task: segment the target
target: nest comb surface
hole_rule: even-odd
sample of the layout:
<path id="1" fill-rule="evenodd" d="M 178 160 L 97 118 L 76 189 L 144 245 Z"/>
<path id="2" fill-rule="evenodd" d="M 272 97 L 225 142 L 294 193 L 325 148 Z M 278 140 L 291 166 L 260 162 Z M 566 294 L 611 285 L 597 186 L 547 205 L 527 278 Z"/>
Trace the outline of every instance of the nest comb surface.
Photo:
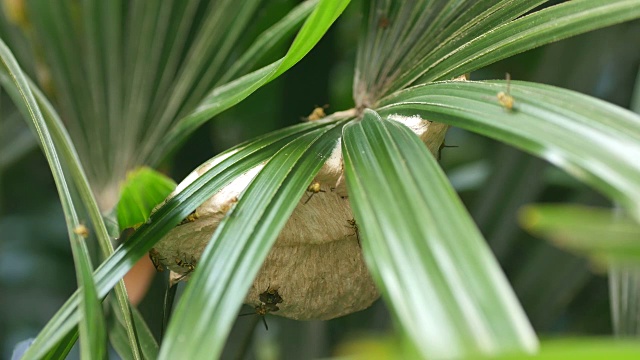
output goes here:
<path id="1" fill-rule="evenodd" d="M 276 290 L 282 299 L 277 311 L 272 314 L 300 320 L 319 319 L 331 319 L 367 308 L 380 296 L 370 276 L 363 258 L 357 229 L 347 195 L 342 162 L 341 144 L 339 142 L 313 181 L 320 184 L 320 191 L 306 193 L 301 199 L 279 235 L 274 246 L 262 266 L 245 299 L 245 303 L 257 307 L 263 305 L 259 296 L 269 289 Z M 187 280 L 217 226 L 263 166 L 259 165 L 237 178 L 197 208 L 194 216 L 169 232 L 153 249 L 162 264 L 178 275 L 173 278 Z M 437 153 L 447 129 L 446 125 L 427 121 L 417 117 L 390 116 L 390 119 L 403 123 L 419 136 L 433 154 Z M 217 158 L 212 162 L 204 164 L 188 176 L 176 189 L 170 197 L 179 192 L 198 177 L 224 158 Z"/>

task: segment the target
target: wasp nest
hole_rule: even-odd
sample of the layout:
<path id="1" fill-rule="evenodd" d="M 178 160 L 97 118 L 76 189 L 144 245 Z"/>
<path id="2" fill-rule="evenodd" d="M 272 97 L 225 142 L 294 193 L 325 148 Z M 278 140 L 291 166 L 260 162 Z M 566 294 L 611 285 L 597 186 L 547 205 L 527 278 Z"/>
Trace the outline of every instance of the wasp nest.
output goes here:
<path id="1" fill-rule="evenodd" d="M 378 298 L 379 294 L 370 276 L 362 256 L 358 228 L 351 210 L 344 179 L 341 146 L 339 142 L 299 202 L 268 255 L 246 297 L 245 302 L 260 311 L 265 309 L 277 315 L 299 320 L 318 319 L 331 319 L 367 308 Z M 193 213 L 156 245 L 150 254 L 158 270 L 166 266 L 172 271 L 174 280 L 187 279 L 197 266 L 197 261 L 219 223 L 261 169 L 260 165 L 237 178 L 205 202 Z M 404 124 L 420 136 L 433 154 L 437 153 L 445 135 L 446 125 L 426 121 L 416 117 L 393 116 L 390 118 Z M 219 158 L 198 168 L 181 183 L 173 193 L 178 192 L 223 159 Z"/>

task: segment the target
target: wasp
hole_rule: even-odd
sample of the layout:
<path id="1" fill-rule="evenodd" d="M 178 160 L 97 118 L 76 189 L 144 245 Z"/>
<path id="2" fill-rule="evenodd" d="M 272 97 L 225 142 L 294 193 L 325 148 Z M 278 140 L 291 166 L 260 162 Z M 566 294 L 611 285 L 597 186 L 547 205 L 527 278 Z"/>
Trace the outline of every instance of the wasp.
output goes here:
<path id="1" fill-rule="evenodd" d="M 176 280 L 176 281 L 180 281 L 181 280 L 190 274 L 195 270 L 196 262 L 196 260 L 192 258 L 191 261 L 187 261 L 185 257 L 179 257 L 175 259 L 176 266 L 177 265 L 182 268 L 187 270 L 181 277 Z"/>
<path id="2" fill-rule="evenodd" d="M 279 310 L 278 306 L 274 304 L 261 304 L 256 306 L 255 306 L 255 314 L 261 317 L 266 330 L 268 331 L 268 326 L 265 315 L 271 312 L 274 312 Z M 242 314 L 239 316 L 248 315 L 253 315 L 254 313 L 250 313 L 246 314 Z"/>
<path id="3" fill-rule="evenodd" d="M 267 290 L 259 295 L 259 299 L 262 303 L 254 307 L 255 312 L 242 314 L 238 316 L 244 316 L 257 314 L 257 315 L 261 316 L 266 330 L 268 330 L 268 326 L 265 317 L 265 315 L 271 312 L 275 312 L 279 310 L 278 304 L 283 302 L 283 300 L 279 293 L 277 289 L 272 289 L 268 286 Z"/>
<path id="4" fill-rule="evenodd" d="M 86 225 L 80 224 L 73 229 L 73 233 L 80 236 L 84 238 L 87 238 L 89 235 L 89 229 L 85 226 Z"/>
<path id="5" fill-rule="evenodd" d="M 346 226 L 354 230 L 354 234 L 348 235 L 351 236 L 355 235 L 359 244 L 360 244 L 359 231 L 358 226 L 354 218 L 349 220 L 347 220 L 349 226 Z"/>
<path id="6" fill-rule="evenodd" d="M 266 291 L 260 294 L 259 296 L 259 300 L 265 304 L 269 305 L 273 305 L 278 304 L 283 302 L 283 300 L 276 289 L 271 289 L 270 285 Z M 280 309 L 275 309 L 278 310 Z"/>
<path id="7" fill-rule="evenodd" d="M 220 213 L 227 214 L 235 205 L 238 201 L 238 198 L 235 196 L 229 200 L 230 201 L 220 207 Z"/>
<path id="8" fill-rule="evenodd" d="M 498 102 L 508 111 L 512 111 L 514 106 L 515 101 L 514 99 L 510 94 L 510 85 L 511 77 L 509 73 L 506 73 L 506 81 L 507 87 L 506 92 L 500 91 L 497 95 Z"/>
<path id="9" fill-rule="evenodd" d="M 319 182 L 315 182 L 311 184 L 310 184 L 307 189 L 306 191 L 311 193 L 307 199 L 304 204 L 308 203 L 312 197 L 316 194 L 320 192 L 326 192 L 323 190 L 321 190 L 321 186 Z"/>
<path id="10" fill-rule="evenodd" d="M 178 266 L 186 269 L 191 272 L 195 270 L 195 265 L 196 261 L 193 259 L 189 262 L 188 262 L 182 258 L 176 258 L 175 261 Z"/>
<path id="11" fill-rule="evenodd" d="M 324 105 L 323 107 L 316 106 L 313 110 L 311 114 L 305 118 L 302 118 L 308 121 L 313 121 L 321 119 L 327 116 L 324 110 L 325 109 L 329 107 L 328 105 Z"/>
<path id="12" fill-rule="evenodd" d="M 151 248 L 149 252 L 149 257 L 151 260 L 155 268 L 158 272 L 160 272 L 164 271 L 165 266 L 163 265 L 161 261 L 166 259 L 160 257 L 159 253 L 155 248 Z"/>
<path id="13" fill-rule="evenodd" d="M 199 216 L 197 213 L 197 209 L 191 213 L 184 219 L 178 224 L 178 226 L 183 225 L 188 223 L 193 222 L 199 218 Z"/>

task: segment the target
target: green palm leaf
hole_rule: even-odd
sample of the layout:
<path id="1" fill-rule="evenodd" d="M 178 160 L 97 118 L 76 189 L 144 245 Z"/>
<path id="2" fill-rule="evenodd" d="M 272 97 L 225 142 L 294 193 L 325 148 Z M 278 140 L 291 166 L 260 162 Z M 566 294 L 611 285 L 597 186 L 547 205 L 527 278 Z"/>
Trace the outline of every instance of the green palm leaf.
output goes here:
<path id="1" fill-rule="evenodd" d="M 415 134 L 402 125 L 382 119 L 374 111 L 366 110 L 362 121 L 345 127 L 343 145 L 348 188 L 355 215 L 363 236 L 363 249 L 366 261 L 403 329 L 423 355 L 428 358 L 449 358 L 481 353 L 494 354 L 518 351 L 532 352 L 537 348 L 537 339 L 496 261 L 478 230 L 433 157 Z"/>
<path id="2" fill-rule="evenodd" d="M 169 153 L 197 128 L 217 114 L 240 102 L 261 87 L 279 76 L 293 66 L 311 50 L 347 6 L 350 0 L 320 0 L 317 6 L 306 21 L 285 56 L 279 60 L 227 84 L 212 90 L 197 106 L 194 110 L 181 119 L 176 124 L 166 135 L 157 147 L 151 158 L 152 163 L 157 162 Z"/>
<path id="3" fill-rule="evenodd" d="M 318 4 L 318 0 L 309 0 L 301 3 L 293 9 L 277 23 L 263 32 L 249 48 L 244 52 L 240 58 L 236 60 L 220 79 L 216 85 L 223 85 L 238 75 L 244 73 L 253 67 L 264 54 L 269 50 L 274 48 L 281 43 L 293 33 Z"/>
<path id="4" fill-rule="evenodd" d="M 79 326 L 81 343 L 80 348 L 82 359 L 89 359 L 95 356 L 100 358 L 106 356 L 106 337 L 104 316 L 93 279 L 92 274 L 93 269 L 86 244 L 84 239 L 89 236 L 87 227 L 80 222 L 77 206 L 74 202 L 74 185 L 72 179 L 67 180 L 65 169 L 66 164 L 59 157 L 59 153 L 35 98 L 31 91 L 27 80 L 12 54 L 4 43 L 0 40 L 0 60 L 5 70 L 11 78 L 24 103 L 29 115 L 28 120 L 32 121 L 40 140 L 41 145 L 51 169 L 62 204 L 69 234 L 74 261 L 76 267 L 78 287 L 82 294 L 80 305 L 80 309 L 83 315 Z"/>
<path id="5" fill-rule="evenodd" d="M 581 180 L 586 182 L 621 203 L 633 218 L 640 221 L 640 184 L 636 181 L 640 176 L 640 164 L 636 161 L 640 156 L 640 116 L 608 103 L 574 92 L 550 86 L 523 82 L 511 83 L 511 94 L 515 102 L 512 111 L 503 107 L 496 96 L 500 91 L 507 91 L 507 83 L 499 82 L 442 82 L 411 88 L 384 99 L 379 110 L 383 114 L 420 115 L 424 118 L 453 125 L 491 137 L 546 159 Z"/>
<path id="6" fill-rule="evenodd" d="M 241 196 L 237 204 L 219 225 L 198 262 L 198 267 L 190 281 L 170 323 L 159 358 L 166 359 L 181 357 L 196 359 L 214 358 L 220 355 L 228 333 L 247 292 L 278 235 L 314 177 L 336 146 L 342 126 L 332 126 L 310 132 L 295 139 L 273 156 Z"/>
<path id="7" fill-rule="evenodd" d="M 572 359 L 595 360 L 632 360 L 637 358 L 640 354 L 640 346 L 637 341 L 620 339 L 611 339 L 593 337 L 581 338 L 542 341 L 540 353 L 535 355 L 523 355 L 519 356 L 513 355 L 500 357 L 497 359 L 512 360 L 551 360 Z"/>
<path id="8" fill-rule="evenodd" d="M 116 210 L 120 232 L 129 227 L 136 227 L 147 221 L 152 210 L 155 206 L 161 203 L 176 187 L 176 183 L 171 179 L 147 167 L 144 167 L 131 172 L 127 175 L 127 179 L 121 187 L 121 195 Z"/>
<path id="9" fill-rule="evenodd" d="M 640 225 L 635 221 L 615 214 L 611 210 L 563 205 L 538 205 L 536 206 L 528 206 L 521 210 L 520 221 L 523 227 L 534 234 L 552 241 L 555 245 L 578 253 L 587 255 L 600 265 L 608 263 L 625 264 L 640 264 Z"/>
<path id="10" fill-rule="evenodd" d="M 547 0 L 525 1 L 512 0 L 490 1 L 434 1 L 428 0 L 406 1 L 394 1 L 375 0 L 363 3 L 367 14 L 363 20 L 363 29 L 359 43 L 354 87 L 357 106 L 370 106 L 382 97 L 410 85 L 426 71 L 458 48 L 489 31 L 514 19 Z"/>
<path id="11" fill-rule="evenodd" d="M 611 210 L 567 205 L 537 205 L 524 208 L 520 213 L 521 224 L 529 231 L 538 236 L 548 239 L 556 246 L 578 254 L 587 256 L 595 264 L 595 268 L 604 271 L 608 266 L 612 320 L 615 334 L 621 336 L 636 336 L 639 330 L 638 325 L 640 321 L 640 295 L 637 289 L 639 280 L 638 273 L 640 262 L 640 226 L 637 222 Z"/>
<path id="12" fill-rule="evenodd" d="M 416 82 L 422 83 L 437 80 L 444 80 L 470 72 L 522 52 L 556 41 L 590 31 L 633 19 L 640 18 L 640 0 L 576 0 L 557 5 L 534 13 L 498 27 L 481 35 L 434 62 Z"/>
<path id="13" fill-rule="evenodd" d="M 115 316 L 110 317 L 111 322 L 108 325 L 109 337 L 111 344 L 121 357 L 124 359 L 134 358 L 134 356 L 127 338 L 125 318 L 116 302 L 110 299 L 110 304 Z M 135 322 L 136 333 L 140 344 L 140 349 L 144 359 L 156 359 L 159 352 L 159 346 L 144 319 L 135 307 L 131 307 L 132 317 Z"/>
<path id="14" fill-rule="evenodd" d="M 235 178 L 271 157 L 283 146 L 304 132 L 326 126 L 326 123 L 305 123 L 273 133 L 257 140 L 239 145 L 217 156 L 229 156 L 224 160 L 215 166 L 174 197 L 169 200 L 152 215 L 150 221 L 141 225 L 135 233 L 95 270 L 94 276 L 99 297 L 105 296 L 132 267 L 142 257 L 166 234 L 203 202 Z M 79 294 L 75 292 L 43 329 L 25 354 L 26 358 L 37 358 L 44 355 L 49 349 L 57 345 L 79 321 L 78 307 L 80 302 Z"/>

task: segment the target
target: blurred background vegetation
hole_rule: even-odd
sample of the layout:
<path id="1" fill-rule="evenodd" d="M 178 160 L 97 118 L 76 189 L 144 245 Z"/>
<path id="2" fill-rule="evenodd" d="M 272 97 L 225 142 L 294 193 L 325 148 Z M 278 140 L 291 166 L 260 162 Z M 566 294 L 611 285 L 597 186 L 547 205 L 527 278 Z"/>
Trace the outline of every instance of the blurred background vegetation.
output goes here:
<path id="1" fill-rule="evenodd" d="M 535 202 L 568 202 L 595 205 L 611 205 L 605 198 L 543 161 L 491 140 L 454 128 L 448 132 L 446 143 L 457 147 L 443 149 L 441 163 L 497 256 L 538 334 L 544 338 L 565 334 L 611 335 L 607 277 L 594 271 L 588 262 L 532 237 L 518 227 L 517 210 L 524 204 Z M 9 358 L 14 345 L 23 339 L 34 337 L 76 288 L 73 262 L 62 211 L 50 170 L 36 140 L 5 93 L 0 93 L 0 358 Z M 298 122 L 316 106 L 329 105 L 329 112 L 350 108 L 353 103 L 351 95 L 360 6 L 356 0 L 316 47 L 299 64 L 240 104 L 200 128 L 169 162 L 160 169 L 178 182 L 194 168 L 217 153 L 244 140 Z M 501 79 L 507 71 L 513 79 L 541 82 L 579 91 L 627 108 L 631 108 L 634 91 L 640 93 L 640 22 L 635 21 L 593 32 L 518 55 L 471 75 L 472 79 Z M 390 316 L 380 299 L 370 309 L 330 321 L 299 322 L 272 316 L 268 316 L 269 332 L 256 322 L 256 317 L 239 317 L 230 337 L 224 357 L 233 358 L 253 331 L 253 347 L 247 356 L 259 359 L 323 357 L 334 354 L 339 345 L 354 338 L 388 334 L 392 326 Z M 166 284 L 164 277 L 156 276 L 151 289 L 139 308 L 157 336 L 160 331 L 162 304 Z M 248 30 L 257 33 L 283 15 L 297 1 L 277 0 L 257 13 L 257 19 Z M 19 30 L 2 19 L 0 37 L 10 39 Z M 22 65 L 26 61 L 15 51 Z M 278 55 L 287 48 L 285 43 Z"/>

